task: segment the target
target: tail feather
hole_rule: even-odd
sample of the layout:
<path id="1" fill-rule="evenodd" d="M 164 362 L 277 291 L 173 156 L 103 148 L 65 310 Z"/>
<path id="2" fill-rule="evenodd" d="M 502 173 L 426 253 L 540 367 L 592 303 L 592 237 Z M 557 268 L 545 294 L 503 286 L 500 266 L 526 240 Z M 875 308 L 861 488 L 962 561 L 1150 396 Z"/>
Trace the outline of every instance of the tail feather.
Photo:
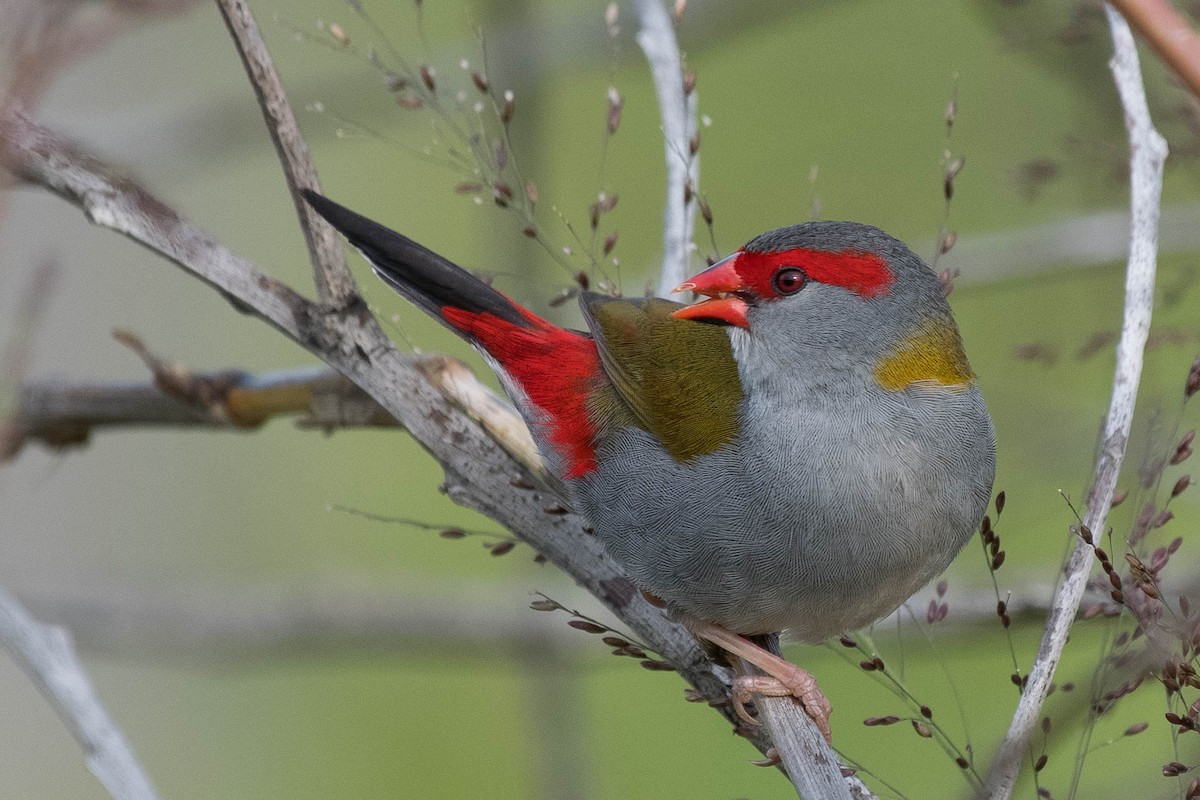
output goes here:
<path id="1" fill-rule="evenodd" d="M 418 243 L 343 206 L 311 190 L 305 189 L 301 191 L 309 204 L 336 229 L 370 262 L 375 273 L 399 293 L 461 334 L 463 329 L 446 318 L 446 308 L 458 309 L 474 314 L 488 314 L 518 327 L 530 327 L 530 319 L 519 307 L 502 294 L 462 268 Z"/>
<path id="2" fill-rule="evenodd" d="M 589 398 L 602 381 L 602 370 L 594 341 L 589 335 L 560 328 L 523 308 L 461 268 L 419 244 L 306 189 L 305 199 L 368 258 L 375 272 L 393 288 L 486 353 L 509 393 L 522 409 L 552 467 L 561 478 L 577 478 L 597 469 L 593 446 L 597 428 L 588 411 Z"/>

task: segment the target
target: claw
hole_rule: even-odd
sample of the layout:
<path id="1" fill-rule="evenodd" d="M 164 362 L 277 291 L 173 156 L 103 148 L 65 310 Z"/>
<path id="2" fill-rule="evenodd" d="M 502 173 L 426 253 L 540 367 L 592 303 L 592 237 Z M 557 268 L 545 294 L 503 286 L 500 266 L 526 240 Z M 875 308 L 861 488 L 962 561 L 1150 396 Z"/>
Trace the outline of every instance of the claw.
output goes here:
<path id="1" fill-rule="evenodd" d="M 764 759 L 752 760 L 749 762 L 752 766 L 763 767 L 773 767 L 779 765 L 781 761 L 779 754 L 776 748 L 772 747 L 767 749 Z"/>
<path id="2" fill-rule="evenodd" d="M 756 726 L 762 725 L 760 721 L 748 712 L 744 704 L 753 700 L 753 689 L 745 683 L 746 680 L 758 676 L 739 676 L 734 682 L 731 693 L 732 705 L 737 716 L 749 725 Z"/>

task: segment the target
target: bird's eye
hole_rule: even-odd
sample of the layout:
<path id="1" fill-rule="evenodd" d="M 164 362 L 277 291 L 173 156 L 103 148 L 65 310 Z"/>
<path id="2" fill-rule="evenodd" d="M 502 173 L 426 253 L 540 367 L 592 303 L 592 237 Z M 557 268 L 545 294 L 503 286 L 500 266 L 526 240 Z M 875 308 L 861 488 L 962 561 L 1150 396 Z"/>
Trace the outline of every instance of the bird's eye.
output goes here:
<path id="1" fill-rule="evenodd" d="M 788 295 L 796 293 L 806 285 L 808 277 L 803 270 L 795 267 L 784 267 L 775 274 L 773 281 L 775 289 L 782 295 Z"/>

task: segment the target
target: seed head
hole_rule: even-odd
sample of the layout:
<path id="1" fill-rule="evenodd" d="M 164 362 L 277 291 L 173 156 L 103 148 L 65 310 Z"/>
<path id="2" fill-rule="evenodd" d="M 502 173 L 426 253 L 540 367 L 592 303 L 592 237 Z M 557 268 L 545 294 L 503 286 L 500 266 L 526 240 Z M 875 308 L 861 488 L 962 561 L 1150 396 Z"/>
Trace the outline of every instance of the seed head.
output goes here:
<path id="1" fill-rule="evenodd" d="M 490 547 L 490 554 L 493 556 L 502 556 L 510 552 L 516 547 L 516 541 L 511 539 L 502 541 Z"/>

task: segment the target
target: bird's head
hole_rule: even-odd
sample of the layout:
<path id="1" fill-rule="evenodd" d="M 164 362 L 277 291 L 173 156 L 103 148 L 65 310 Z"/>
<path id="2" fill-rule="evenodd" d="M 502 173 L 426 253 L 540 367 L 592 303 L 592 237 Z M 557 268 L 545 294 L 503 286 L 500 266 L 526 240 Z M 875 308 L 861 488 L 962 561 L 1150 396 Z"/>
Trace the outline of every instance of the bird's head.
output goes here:
<path id="1" fill-rule="evenodd" d="M 740 250 L 684 282 L 675 291 L 692 291 L 705 299 L 673 312 L 676 318 L 729 326 L 734 343 L 764 354 L 775 366 L 828 364 L 831 368 L 871 372 L 883 387 L 897 390 L 920 380 L 952 385 L 968 385 L 973 377 L 962 350 L 958 332 L 936 275 L 901 242 L 873 226 L 847 222 L 811 222 L 772 230 L 753 239 Z"/>

